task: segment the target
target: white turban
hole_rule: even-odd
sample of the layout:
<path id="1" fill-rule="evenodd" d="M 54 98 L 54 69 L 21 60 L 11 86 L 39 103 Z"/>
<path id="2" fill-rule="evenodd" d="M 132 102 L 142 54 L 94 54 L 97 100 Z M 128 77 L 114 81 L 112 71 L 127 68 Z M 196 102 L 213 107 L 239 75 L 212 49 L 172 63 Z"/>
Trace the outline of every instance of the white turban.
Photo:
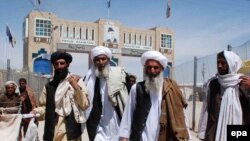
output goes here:
<path id="1" fill-rule="evenodd" d="M 16 89 L 15 88 L 15 93 L 18 94 L 20 93 L 19 90 L 17 83 L 13 81 L 8 81 L 5 83 L 5 87 L 11 84 L 15 85 Z"/>
<path id="2" fill-rule="evenodd" d="M 241 58 L 236 54 L 235 53 L 231 51 L 226 51 L 225 49 L 224 54 L 224 55 L 229 67 L 229 73 L 235 73 L 241 68 L 242 62 Z"/>
<path id="3" fill-rule="evenodd" d="M 141 57 L 141 61 L 142 65 L 146 65 L 144 64 L 148 61 L 146 60 L 155 60 L 159 62 L 162 66 L 163 68 L 167 68 L 166 67 L 168 63 L 168 60 L 167 59 L 164 55 L 157 51 L 148 51 L 144 53 L 143 53 Z"/>
<path id="4" fill-rule="evenodd" d="M 91 51 L 91 57 L 92 61 L 93 61 L 95 57 L 101 55 L 106 55 L 110 60 L 112 56 L 112 53 L 110 49 L 106 47 L 102 46 L 98 46 L 94 47 Z"/>

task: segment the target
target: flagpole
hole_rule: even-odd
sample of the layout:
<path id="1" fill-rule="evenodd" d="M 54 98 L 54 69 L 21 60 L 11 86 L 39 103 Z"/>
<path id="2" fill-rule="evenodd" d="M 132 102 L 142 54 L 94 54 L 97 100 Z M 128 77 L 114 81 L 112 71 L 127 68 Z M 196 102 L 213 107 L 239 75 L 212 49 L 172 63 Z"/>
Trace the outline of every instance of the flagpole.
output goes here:
<path id="1" fill-rule="evenodd" d="M 108 7 L 108 21 L 110 17 L 110 11 Z"/>
<path id="2" fill-rule="evenodd" d="M 107 1 L 108 13 L 108 21 L 110 18 L 110 0 Z"/>
<path id="3" fill-rule="evenodd" d="M 3 62 L 4 64 L 6 59 L 7 61 L 6 53 L 7 39 L 7 38 L 2 39 L 4 40 L 4 50 L 3 54 L 4 52 L 3 57 Z"/>
<path id="4" fill-rule="evenodd" d="M 34 0 L 34 7 L 36 10 L 37 4 L 37 0 Z"/>

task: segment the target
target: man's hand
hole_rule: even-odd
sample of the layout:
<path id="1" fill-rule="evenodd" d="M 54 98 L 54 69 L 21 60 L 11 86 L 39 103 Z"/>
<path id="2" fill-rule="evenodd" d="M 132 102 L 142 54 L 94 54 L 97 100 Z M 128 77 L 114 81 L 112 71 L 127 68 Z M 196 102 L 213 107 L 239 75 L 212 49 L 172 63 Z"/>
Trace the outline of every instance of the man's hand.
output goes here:
<path id="1" fill-rule="evenodd" d="M 68 77 L 68 80 L 70 84 L 75 90 L 79 90 L 80 86 L 78 85 L 78 81 L 80 78 L 80 77 L 76 75 L 72 75 Z"/>
<path id="2" fill-rule="evenodd" d="M 25 99 L 25 97 L 21 95 L 20 98 L 20 99 L 23 103 Z"/>
<path id="3" fill-rule="evenodd" d="M 249 88 L 250 86 L 250 77 L 246 76 L 240 76 L 241 82 L 240 80 L 240 84 L 244 84 L 248 86 Z"/>

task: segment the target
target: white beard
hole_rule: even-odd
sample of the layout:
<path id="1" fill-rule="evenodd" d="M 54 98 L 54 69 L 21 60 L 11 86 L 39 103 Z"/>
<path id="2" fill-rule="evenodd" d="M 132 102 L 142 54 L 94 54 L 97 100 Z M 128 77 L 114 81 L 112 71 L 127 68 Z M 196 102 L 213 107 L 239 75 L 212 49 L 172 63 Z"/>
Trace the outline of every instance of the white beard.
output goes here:
<path id="1" fill-rule="evenodd" d="M 102 71 L 99 71 L 98 68 L 95 68 L 95 73 L 96 77 L 101 78 L 107 78 L 109 74 L 109 65 L 105 65 L 105 66 Z"/>
<path id="2" fill-rule="evenodd" d="M 146 74 L 145 75 L 145 87 L 147 92 L 149 92 L 149 90 L 154 90 L 159 91 L 162 85 L 163 81 L 163 72 L 162 72 L 157 76 L 152 78 L 150 77 Z"/>

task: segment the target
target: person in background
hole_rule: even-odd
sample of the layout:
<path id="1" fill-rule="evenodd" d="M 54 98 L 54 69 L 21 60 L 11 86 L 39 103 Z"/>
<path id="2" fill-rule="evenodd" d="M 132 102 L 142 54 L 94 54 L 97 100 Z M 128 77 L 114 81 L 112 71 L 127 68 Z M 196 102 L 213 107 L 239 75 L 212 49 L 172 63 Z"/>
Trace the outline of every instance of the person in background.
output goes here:
<path id="1" fill-rule="evenodd" d="M 122 116 L 123 112 L 126 102 L 128 94 L 125 84 L 126 82 L 125 78 L 126 74 L 122 67 L 112 67 L 108 64 L 112 56 L 111 50 L 109 48 L 102 46 L 97 46 L 91 50 L 91 57 L 92 65 L 87 74 L 85 79 L 87 86 L 91 106 L 86 110 L 86 114 L 88 118 L 87 123 L 87 129 L 90 141 L 118 141 L 118 134 L 119 126 Z"/>
<path id="2" fill-rule="evenodd" d="M 136 83 L 136 76 L 128 73 L 126 73 L 126 85 L 128 92 L 129 93 L 132 86 L 132 85 Z"/>
<path id="3" fill-rule="evenodd" d="M 163 77 L 163 71 L 167 64 L 167 58 L 159 52 L 155 51 L 146 51 L 141 57 L 141 62 L 144 67 L 144 81 L 139 82 L 132 86 L 128 100 L 125 109 L 121 123 L 119 133 L 120 141 L 162 141 L 181 140 L 185 140 L 192 139 L 187 125 L 188 123 L 185 111 L 187 104 L 182 94 L 175 81 L 171 79 L 166 78 L 165 80 Z"/>
<path id="4" fill-rule="evenodd" d="M 39 107 L 35 108 L 32 112 L 33 114 L 38 113 L 41 115 L 40 120 L 45 120 L 43 140 L 48 141 L 66 141 L 70 140 L 77 141 L 83 140 L 81 138 L 83 128 L 86 118 L 84 114 L 84 110 L 89 106 L 89 102 L 87 96 L 87 92 L 86 87 L 83 80 L 78 76 L 70 73 L 68 69 L 70 64 L 72 61 L 72 57 L 69 53 L 63 52 L 58 51 L 51 54 L 51 62 L 54 68 L 54 73 L 53 80 L 47 83 L 43 89 L 40 96 L 39 101 Z"/>
<path id="5" fill-rule="evenodd" d="M 250 124 L 250 103 L 249 99 L 250 95 L 250 91 L 249 78 L 244 76 L 241 74 L 237 73 L 240 68 L 242 64 L 241 58 L 232 51 L 222 51 L 217 54 L 217 75 L 209 82 L 205 101 L 203 101 L 203 105 L 201 113 L 201 117 L 198 128 L 198 137 L 202 140 L 209 141 L 213 140 L 218 141 L 227 141 L 227 125 L 239 125 Z"/>
<path id="6" fill-rule="evenodd" d="M 31 88 L 27 86 L 27 82 L 25 78 L 20 78 L 19 80 L 19 84 L 20 98 L 22 102 L 22 108 L 21 113 L 23 114 L 27 114 L 31 112 L 35 107 L 36 109 L 36 100 L 34 92 Z M 23 127 L 23 134 L 25 137 L 26 131 L 27 131 L 30 120 L 29 118 L 24 118 L 26 119 L 22 119 L 21 127 Z"/>
<path id="7" fill-rule="evenodd" d="M 22 139 L 22 133 L 20 129 L 15 129 L 18 127 L 20 127 L 22 118 L 21 114 L 22 102 L 21 97 L 20 99 L 20 94 L 18 86 L 15 81 L 7 81 L 5 84 L 5 90 L 4 94 L 1 94 L 0 97 L 0 108 L 1 108 L 0 112 L 0 119 L 3 118 L 3 119 L 6 123 L 2 123 L 1 126 L 1 127 L 6 126 L 7 129 L 3 130 L 1 130 L 1 133 L 5 134 L 4 132 L 10 131 L 14 133 L 11 135 L 19 135 L 16 137 L 6 137 L 6 136 L 1 139 L 5 140 L 15 138 L 15 140 L 21 141 Z M 9 121 L 5 119 L 6 117 L 5 114 L 8 116 L 7 118 L 10 119 Z M 3 114 L 3 117 L 2 116 L 1 118 L 1 114 Z M 10 133 L 6 133 L 7 135 Z M 7 115 L 8 113 L 9 115 Z M 10 121 L 12 122 L 9 122 Z M 18 124 L 20 125 L 17 125 Z"/>
<path id="8" fill-rule="evenodd" d="M 16 108 L 12 110 L 7 110 L 2 112 L 6 112 L 6 114 L 15 114 L 19 113 L 20 115 L 21 111 L 21 104 L 20 93 L 18 88 L 18 84 L 17 86 L 16 82 L 12 81 L 7 81 L 5 84 L 5 90 L 4 94 L 1 94 L 0 97 L 0 107 L 5 108 L 16 107 Z"/>

